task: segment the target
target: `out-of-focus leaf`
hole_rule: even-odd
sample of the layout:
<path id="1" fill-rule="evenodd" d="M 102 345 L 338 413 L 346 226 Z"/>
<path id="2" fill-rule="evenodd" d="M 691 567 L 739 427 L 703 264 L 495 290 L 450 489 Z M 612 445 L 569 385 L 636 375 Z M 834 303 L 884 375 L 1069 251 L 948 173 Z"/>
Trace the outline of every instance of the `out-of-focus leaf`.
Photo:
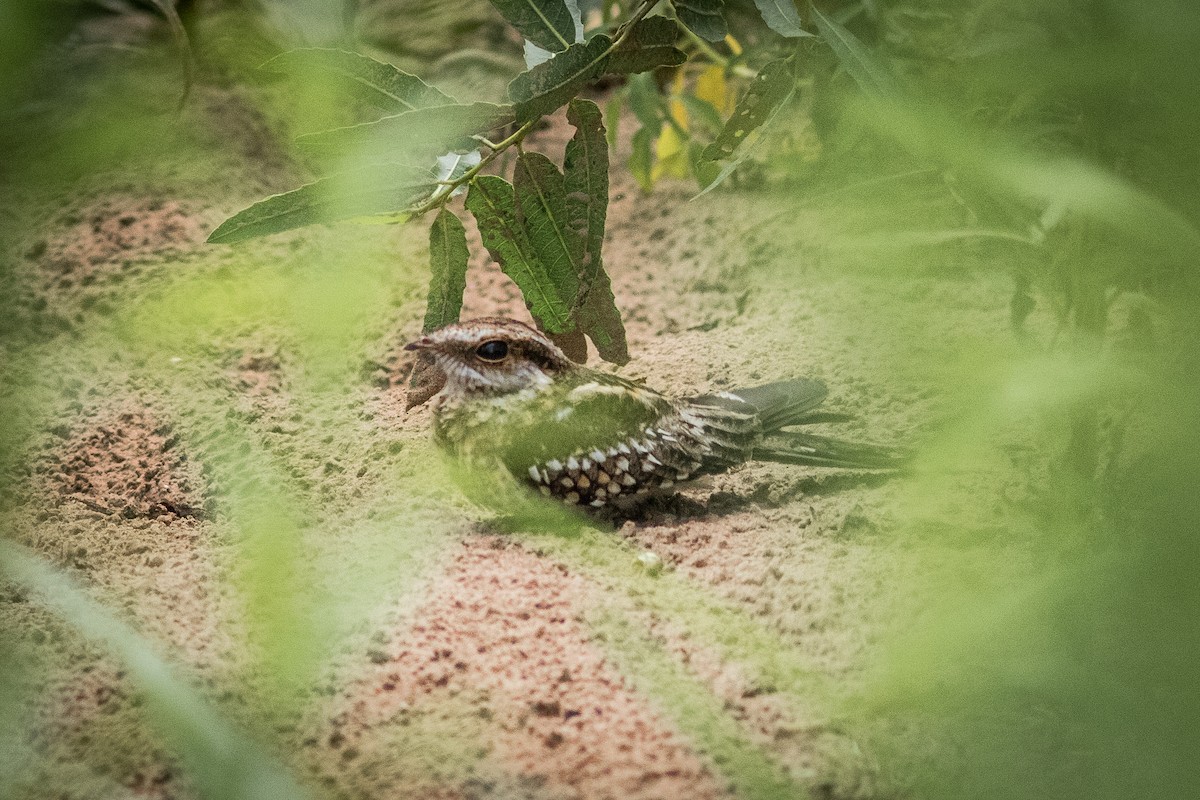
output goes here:
<path id="1" fill-rule="evenodd" d="M 765 122 L 793 94 L 796 82 L 792 59 L 778 59 L 764 66 L 736 107 L 733 115 L 726 123 L 717 139 L 705 149 L 704 157 L 710 160 L 730 159 L 747 136 Z"/>
<path id="2" fill-rule="evenodd" d="M 685 62 L 688 56 L 675 46 L 679 36 L 678 26 L 671 20 L 661 16 L 652 16 L 641 20 L 630 29 L 628 36 L 611 55 L 605 70 L 609 74 L 636 74 L 662 66 L 676 66 Z"/>
<path id="3" fill-rule="evenodd" d="M 782 109 L 790 103 L 796 91 L 796 85 L 793 81 L 790 90 L 773 109 L 754 134 L 750 137 L 751 141 L 744 143 L 737 149 L 736 156 L 724 166 L 714 179 L 705 186 L 693 199 L 703 196 L 720 185 L 745 162 L 756 146 L 764 140 L 766 132 L 769 130 Z M 709 157 L 710 146 L 701 154 L 701 158 L 709 163 L 714 163 Z M 694 173 L 699 177 L 700 171 L 693 169 Z"/>
<path id="4" fill-rule="evenodd" d="M 555 293 L 570 305 L 574 304 L 579 289 L 578 264 L 582 261 L 586 243 L 585 232 L 570 224 L 564 177 L 550 160 L 540 153 L 526 152 L 520 155 L 515 166 L 513 183 L 518 224 L 522 226 L 538 262 L 553 285 Z"/>
<path id="5" fill-rule="evenodd" d="M 605 110 L 606 141 L 609 148 L 615 147 L 618 140 L 622 103 L 622 99 L 619 93 L 615 93 L 606 105 Z"/>
<path id="6" fill-rule="evenodd" d="M 239 733 L 213 710 L 186 681 L 176 674 L 169 664 L 154 652 L 154 648 L 131 628 L 88 597 L 72 581 L 22 547 L 0 539 L 0 576 L 27 588 L 33 597 L 84 635 L 118 657 L 138 688 L 149 716 L 181 762 L 198 796 L 205 799 L 240 798 L 247 800 L 274 800 L 278 798 L 302 798 L 308 796 L 293 778 L 262 749 Z"/>
<path id="7" fill-rule="evenodd" d="M 413 75 L 404 72 L 391 65 L 354 52 L 324 48 L 304 48 L 285 52 L 266 62 L 262 68 L 285 72 L 314 69 L 336 74 L 347 80 L 357 96 L 372 104 L 397 113 L 428 107 L 454 105 L 455 100 Z"/>
<path id="8" fill-rule="evenodd" d="M 578 23 L 577 7 L 574 16 L 564 0 L 490 0 L 505 19 L 513 25 L 524 37 L 541 47 L 554 52 L 564 51 L 576 38 L 576 27 Z"/>
<path id="9" fill-rule="evenodd" d="M 431 279 L 423 330 L 428 332 L 458 321 L 461 310 L 466 281 L 469 253 L 464 226 L 455 213 L 443 207 L 431 226 L 429 247 L 430 253 Z"/>
<path id="10" fill-rule="evenodd" d="M 824 41 L 831 47 L 842 66 L 865 93 L 875 98 L 880 98 L 895 94 L 895 83 L 892 75 L 885 65 L 859 40 L 848 29 L 813 7 L 813 17 Z"/>
<path id="11" fill-rule="evenodd" d="M 721 118 L 732 114 L 736 104 L 736 97 L 729 87 L 725 75 L 725 69 L 719 65 L 712 65 L 701 72 L 697 79 L 694 94 L 697 99 L 707 102 L 712 106 Z"/>
<path id="12" fill-rule="evenodd" d="M 609 173 L 608 146 L 598 107 L 590 101 L 577 99 L 568 106 L 568 120 L 577 130 L 567 145 L 564 161 L 565 190 L 569 221 L 573 227 L 582 223 L 586 244 L 583 258 L 579 265 L 579 298 L 576 316 L 578 326 L 594 343 L 601 357 L 613 363 L 623 364 L 628 362 L 629 356 L 624 327 L 612 293 L 609 278 L 603 266 L 602 249 L 608 201 Z"/>
<path id="13" fill-rule="evenodd" d="M 678 19 L 690 30 L 698 36 L 710 42 L 721 42 L 729 32 L 722 12 L 723 0 L 672 0 Z"/>
<path id="14" fill-rule="evenodd" d="M 195 61 L 190 39 L 186 28 L 183 23 L 175 4 L 172 0 L 149 0 L 152 4 L 166 19 L 177 48 L 183 70 L 184 84 L 180 102 L 181 106 L 186 100 L 194 83 L 195 69 Z"/>
<path id="15" fill-rule="evenodd" d="M 648 73 L 642 73 L 631 77 L 627 85 L 630 107 L 636 117 L 643 127 L 657 129 L 662 118 L 662 114 L 658 89 L 654 76 Z"/>
<path id="16" fill-rule="evenodd" d="M 647 127 L 643 127 L 635 133 L 632 139 L 632 149 L 629 160 L 629 170 L 642 189 L 648 193 L 653 189 L 653 180 L 651 176 L 651 171 L 653 160 L 652 146 L 653 130 Z"/>
<path id="17" fill-rule="evenodd" d="M 597 35 L 587 42 L 571 46 L 548 61 L 514 78 L 508 87 L 509 98 L 513 101 L 518 123 L 524 123 L 550 113 L 563 105 L 576 95 L 583 86 L 604 74 L 611 42 L 607 36 Z"/>
<path id="18" fill-rule="evenodd" d="M 560 296 L 554 283 L 536 257 L 523 227 L 518 223 L 513 186 L 503 179 L 495 176 L 482 176 L 473 181 L 467 196 L 466 207 L 476 218 L 484 246 L 520 288 L 527 305 L 536 319 L 550 332 L 561 333 L 570 330 L 573 325 L 570 313 L 570 301 Z"/>
<path id="19" fill-rule="evenodd" d="M 688 139 L 688 118 L 685 106 L 680 99 L 672 99 L 668 104 L 668 114 L 655 145 L 655 163 L 650 177 L 656 182 L 662 177 L 686 178 L 689 172 L 686 143 Z M 678 94 L 683 92 L 683 75 L 679 74 L 676 78 L 674 89 Z"/>
<path id="20" fill-rule="evenodd" d="M 229 244 L 310 225 L 369 215 L 402 212 L 412 207 L 437 188 L 429 172 L 407 165 L 377 166 L 330 175 L 292 191 L 270 197 L 258 202 L 229 218 L 209 235 L 207 242 Z"/>
<path id="21" fill-rule="evenodd" d="M 697 123 L 707 132 L 715 136 L 719 134 L 723 127 L 723 122 L 720 115 L 712 104 L 694 95 L 684 93 L 676 96 L 676 101 L 683 105 L 693 121 Z M 693 131 L 696 126 L 692 125 Z"/>
<path id="22" fill-rule="evenodd" d="M 722 170 L 718 163 L 703 158 L 704 145 L 694 141 L 689 144 L 688 151 L 688 158 L 692 173 L 701 189 L 707 189 L 719 176 Z"/>
<path id="23" fill-rule="evenodd" d="M 432 106 L 384 117 L 371 122 L 304 135 L 297 138 L 297 144 L 313 155 L 324 159 L 353 158 L 368 162 L 387 159 L 399 151 L 413 154 L 430 153 L 430 157 L 450 149 L 469 148 L 473 145 L 471 136 L 484 133 L 511 123 L 513 119 L 512 107 L 484 103 Z"/>
<path id="24" fill-rule="evenodd" d="M 783 36 L 793 38 L 813 35 L 803 29 L 801 20 L 792 0 L 754 0 L 760 13 L 767 25 L 774 31 Z"/>

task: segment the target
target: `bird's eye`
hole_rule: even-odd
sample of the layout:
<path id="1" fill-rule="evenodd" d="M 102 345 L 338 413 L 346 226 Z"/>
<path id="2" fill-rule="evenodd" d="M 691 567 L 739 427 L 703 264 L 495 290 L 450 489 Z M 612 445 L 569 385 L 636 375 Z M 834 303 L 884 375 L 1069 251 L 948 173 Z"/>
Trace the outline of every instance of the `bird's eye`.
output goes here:
<path id="1" fill-rule="evenodd" d="M 507 343 L 501 340 L 490 340 L 480 345 L 476 350 L 476 356 L 484 361 L 491 362 L 498 362 L 503 360 L 508 354 L 508 347 Z"/>

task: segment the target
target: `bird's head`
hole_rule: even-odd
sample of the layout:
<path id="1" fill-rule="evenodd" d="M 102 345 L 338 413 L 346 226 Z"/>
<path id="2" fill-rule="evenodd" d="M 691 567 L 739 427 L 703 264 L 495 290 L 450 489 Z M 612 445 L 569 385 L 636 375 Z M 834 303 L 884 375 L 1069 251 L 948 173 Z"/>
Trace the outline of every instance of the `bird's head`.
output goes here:
<path id="1" fill-rule="evenodd" d="M 550 385 L 558 374 L 575 367 L 558 347 L 541 333 L 519 321 L 498 317 L 488 317 L 452 324 L 431 332 L 405 346 L 406 350 L 431 354 L 448 379 L 445 392 L 453 394 L 504 394 Z"/>

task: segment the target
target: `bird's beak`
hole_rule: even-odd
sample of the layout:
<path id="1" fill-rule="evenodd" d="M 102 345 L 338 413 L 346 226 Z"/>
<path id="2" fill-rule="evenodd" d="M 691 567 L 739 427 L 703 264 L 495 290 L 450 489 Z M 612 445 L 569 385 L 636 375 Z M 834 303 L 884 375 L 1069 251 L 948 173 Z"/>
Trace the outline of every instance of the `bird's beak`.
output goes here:
<path id="1" fill-rule="evenodd" d="M 404 350 L 409 351 L 418 351 L 431 349 L 434 345 L 434 340 L 427 336 L 424 336 L 404 346 Z"/>

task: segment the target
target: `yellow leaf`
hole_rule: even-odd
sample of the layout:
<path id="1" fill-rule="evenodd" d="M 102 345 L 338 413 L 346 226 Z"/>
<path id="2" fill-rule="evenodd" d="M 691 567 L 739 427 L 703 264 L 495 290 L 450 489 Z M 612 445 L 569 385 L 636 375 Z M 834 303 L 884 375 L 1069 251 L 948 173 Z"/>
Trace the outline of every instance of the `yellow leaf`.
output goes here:
<path id="1" fill-rule="evenodd" d="M 737 41 L 730 33 L 726 35 L 725 42 L 730 49 L 733 55 L 736 56 L 741 55 L 743 49 Z"/>
<path id="2" fill-rule="evenodd" d="M 686 143 L 674 126 L 669 123 L 664 124 L 655 146 L 656 162 L 651 172 L 651 180 L 656 181 L 662 177 L 688 178 L 689 172 L 689 164 L 687 156 Z"/>
<path id="3" fill-rule="evenodd" d="M 723 119 L 732 116 L 736 103 L 736 98 L 730 91 L 724 75 L 724 69 L 718 65 L 713 65 L 702 71 L 697 80 L 695 91 L 695 95 L 698 99 L 706 101 L 714 107 Z"/>

